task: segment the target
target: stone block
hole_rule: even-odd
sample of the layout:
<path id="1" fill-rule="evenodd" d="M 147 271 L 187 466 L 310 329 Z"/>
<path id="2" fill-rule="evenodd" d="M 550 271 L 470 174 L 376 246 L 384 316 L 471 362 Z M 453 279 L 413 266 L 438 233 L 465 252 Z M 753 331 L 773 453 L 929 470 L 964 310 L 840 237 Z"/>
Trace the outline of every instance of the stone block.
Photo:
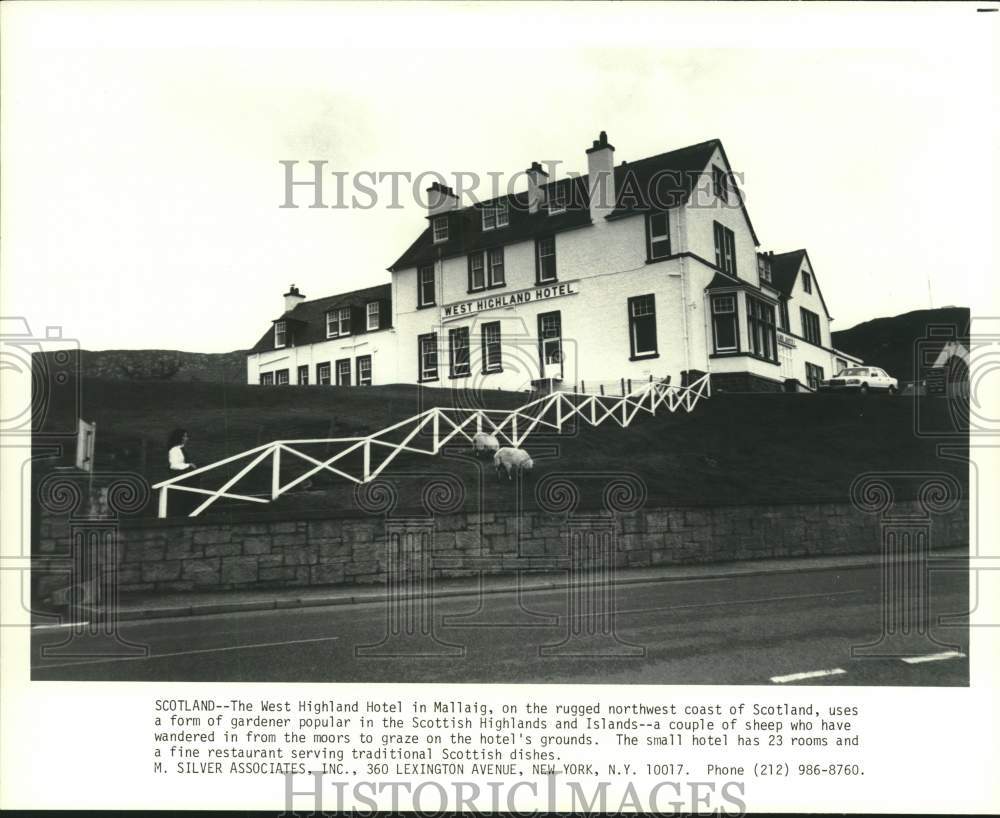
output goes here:
<path id="1" fill-rule="evenodd" d="M 272 538 L 272 545 L 275 550 L 286 547 L 295 546 L 304 546 L 307 542 L 307 536 L 303 533 L 283 533 L 281 534 L 275 534 Z"/>
<path id="2" fill-rule="evenodd" d="M 318 558 L 319 562 L 328 562 L 343 559 L 350 556 L 351 552 L 351 545 L 341 541 L 336 541 L 334 542 L 324 542 L 317 544 L 311 544 L 311 547 L 316 547 L 318 550 Z"/>
<path id="3" fill-rule="evenodd" d="M 307 535 L 310 541 L 317 539 L 321 540 L 342 539 L 343 521 L 339 520 L 319 520 L 307 522 Z"/>
<path id="4" fill-rule="evenodd" d="M 240 554 L 242 550 L 242 544 L 238 542 L 232 542 L 228 543 L 220 543 L 204 545 L 204 557 L 227 557 L 236 556 Z"/>
<path id="5" fill-rule="evenodd" d="M 231 529 L 219 526 L 195 531 L 193 539 L 194 544 L 199 545 L 205 545 L 219 543 L 227 543 L 231 541 L 232 535 Z"/>
<path id="6" fill-rule="evenodd" d="M 189 580 L 201 587 L 218 585 L 220 581 L 220 560 L 216 558 L 206 558 L 202 559 L 183 560 L 181 578 L 185 580 Z"/>
<path id="7" fill-rule="evenodd" d="M 123 562 L 158 562 L 164 560 L 166 545 L 161 543 L 143 544 L 135 544 L 129 543 L 124 547 Z"/>
<path id="8" fill-rule="evenodd" d="M 296 568 L 293 566 L 277 566 L 273 567 L 259 567 L 259 580 L 265 582 L 279 580 L 283 581 L 294 580 L 296 577 Z"/>
<path id="9" fill-rule="evenodd" d="M 228 557 L 221 560 L 221 580 L 225 583 L 247 583 L 256 581 L 258 577 L 258 561 L 252 557 Z"/>
<path id="10" fill-rule="evenodd" d="M 171 561 L 151 562 L 142 564 L 141 569 L 142 581 L 147 582 L 158 582 L 179 579 L 182 565 L 181 560 Z"/>
<path id="11" fill-rule="evenodd" d="M 344 566 L 340 564 L 319 564 L 311 567 L 309 583 L 314 585 L 335 584 L 343 583 L 345 578 L 345 573 Z"/>
<path id="12" fill-rule="evenodd" d="M 269 554 L 272 548 L 271 537 L 255 535 L 245 537 L 242 542 L 242 553 L 245 555 L 256 555 Z"/>
<path id="13" fill-rule="evenodd" d="M 300 546 L 298 547 L 291 547 L 283 549 L 284 565 L 309 565 L 318 562 L 318 549 L 314 546 Z"/>

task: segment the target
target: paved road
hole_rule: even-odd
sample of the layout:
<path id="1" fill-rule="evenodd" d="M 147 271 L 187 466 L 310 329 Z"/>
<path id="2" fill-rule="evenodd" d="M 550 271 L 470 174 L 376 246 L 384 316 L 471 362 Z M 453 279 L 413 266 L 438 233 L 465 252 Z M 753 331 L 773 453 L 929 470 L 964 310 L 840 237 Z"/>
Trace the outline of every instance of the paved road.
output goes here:
<path id="1" fill-rule="evenodd" d="M 128 622 L 119 626 L 122 639 L 148 649 L 149 656 L 102 656 L 107 640 L 73 639 L 67 647 L 97 656 L 41 655 L 41 650 L 67 640 L 68 628 L 36 629 L 33 634 L 33 679 L 114 680 L 339 682 L 536 682 L 698 684 L 968 685 L 968 636 L 964 627 L 934 627 L 931 634 L 939 641 L 916 644 L 913 654 L 946 656 L 912 664 L 893 657 L 852 657 L 851 647 L 879 640 L 883 611 L 877 567 L 624 585 L 616 591 L 615 615 L 599 621 L 570 605 L 566 590 L 533 590 L 519 598 L 513 593 L 439 599 L 432 608 L 433 634 L 386 641 L 388 605 L 373 603 Z M 968 611 L 967 574 L 957 571 L 932 574 L 931 616 Z M 798 679 L 797 674 L 836 670 L 836 674 Z M 414 602 L 409 614 L 417 617 L 428 609 Z M 613 622 L 613 637 L 601 635 L 601 626 Z"/>

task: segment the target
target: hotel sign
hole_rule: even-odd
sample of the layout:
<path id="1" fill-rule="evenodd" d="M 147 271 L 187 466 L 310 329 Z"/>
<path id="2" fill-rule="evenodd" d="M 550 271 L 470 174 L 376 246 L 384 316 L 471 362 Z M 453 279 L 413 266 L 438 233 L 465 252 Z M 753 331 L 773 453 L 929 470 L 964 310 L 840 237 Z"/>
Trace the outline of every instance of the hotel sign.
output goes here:
<path id="1" fill-rule="evenodd" d="M 779 345 L 791 348 L 796 348 L 796 343 L 794 338 L 779 331 L 777 333 L 777 341 Z"/>
<path id="2" fill-rule="evenodd" d="M 570 281 L 537 286 L 533 288 L 494 295 L 485 295 L 481 298 L 459 302 L 443 307 L 441 311 L 441 320 L 446 321 L 474 315 L 479 313 L 497 309 L 513 307 L 525 304 L 564 296 L 577 294 L 579 281 Z"/>

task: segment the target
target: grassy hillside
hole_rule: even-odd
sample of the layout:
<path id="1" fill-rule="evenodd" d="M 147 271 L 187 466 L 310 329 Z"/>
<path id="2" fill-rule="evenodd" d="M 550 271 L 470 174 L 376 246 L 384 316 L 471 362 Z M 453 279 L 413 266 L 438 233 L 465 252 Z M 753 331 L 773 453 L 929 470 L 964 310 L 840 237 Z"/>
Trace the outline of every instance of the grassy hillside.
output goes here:
<path id="1" fill-rule="evenodd" d="M 607 423 L 596 429 L 585 425 L 562 436 L 532 436 L 525 445 L 537 462 L 518 499 L 516 486 L 496 483 L 491 466 L 469 459 L 467 445 L 458 441 L 439 457 L 403 455 L 385 472 L 400 494 L 399 508 L 418 508 L 430 475 L 455 476 L 467 487 L 466 509 L 511 509 L 520 501 L 535 506 L 534 489 L 548 474 L 566 474 L 578 484 L 583 506 L 599 506 L 609 477 L 629 471 L 645 484 L 647 506 L 692 503 L 739 503 L 846 500 L 852 479 L 865 471 L 945 469 L 965 478 L 965 469 L 957 462 L 937 460 L 934 439 L 914 435 L 914 399 L 885 396 L 779 394 L 775 395 L 719 395 L 699 404 L 694 413 L 642 415 L 627 430 Z M 166 438 L 172 428 L 183 425 L 191 434 L 187 457 L 200 466 L 275 439 L 364 435 L 435 405 L 484 405 L 493 409 L 523 405 L 528 395 L 494 391 L 470 396 L 448 390 L 403 386 L 365 388 L 309 387 L 264 388 L 244 385 L 110 381 L 84 378 L 80 385 L 82 417 L 98 422 L 98 468 L 138 470 L 153 483 L 166 477 Z M 339 477 L 319 477 L 271 506 L 241 505 L 244 510 L 284 512 L 297 508 L 350 510 L 356 507 L 353 486 Z M 950 424 L 945 401 L 926 397 L 921 405 L 923 416 L 940 415 L 938 426 Z M 73 417 L 73 406 L 53 407 L 46 425 L 57 429 Z M 283 460 L 285 482 L 302 470 L 287 454 Z M 265 491 L 270 482 L 263 468 L 253 481 L 254 490 Z M 226 477 L 204 479 L 203 487 L 219 487 Z M 315 456 L 334 450 L 320 445 L 309 452 Z M 478 492 L 480 474 L 484 475 L 482 504 Z"/>
<path id="2" fill-rule="evenodd" d="M 88 378 L 134 381 L 162 380 L 167 381 L 186 381 L 240 384 L 246 382 L 246 352 L 241 350 L 225 353 L 197 353 L 173 350 L 148 349 L 144 350 L 104 350 L 100 351 L 78 350 L 70 353 L 73 358 L 68 367 Z M 51 369 L 61 369 L 65 364 L 53 366 L 53 353 L 46 353 Z"/>
<path id="3" fill-rule="evenodd" d="M 968 344 L 970 313 L 968 308 L 947 307 L 936 309 L 915 311 L 891 317 L 875 319 L 858 325 L 850 329 L 832 333 L 833 346 L 859 356 L 868 364 L 884 368 L 901 381 L 913 380 L 921 376 L 914 373 L 915 353 L 917 342 L 927 337 L 928 328 L 933 325 L 950 325 L 956 328 L 959 340 Z M 945 340 L 927 343 L 925 348 L 938 352 Z"/>

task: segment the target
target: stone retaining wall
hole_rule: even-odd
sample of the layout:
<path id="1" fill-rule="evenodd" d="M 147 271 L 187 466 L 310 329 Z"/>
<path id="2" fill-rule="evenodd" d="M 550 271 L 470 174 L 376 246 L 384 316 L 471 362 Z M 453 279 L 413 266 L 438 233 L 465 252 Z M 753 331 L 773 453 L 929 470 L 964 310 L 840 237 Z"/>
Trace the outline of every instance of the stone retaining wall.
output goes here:
<path id="1" fill-rule="evenodd" d="M 570 540 L 580 532 L 608 532 L 616 566 L 628 567 L 797 556 L 879 552 L 882 540 L 883 518 L 846 504 L 813 504 L 663 508 L 592 517 L 536 512 L 508 516 L 494 513 L 441 515 L 435 518 L 349 518 L 219 523 L 174 521 L 111 522 L 104 563 L 116 562 L 118 590 L 126 593 L 312 586 L 385 582 L 391 567 L 387 541 L 398 532 L 428 545 L 421 553 L 435 577 L 566 568 Z M 928 514 L 918 501 L 897 501 L 892 509 L 895 519 L 907 514 L 930 525 L 931 543 L 935 549 L 968 545 L 968 505 L 964 502 L 942 514 Z M 35 554 L 44 558 L 68 557 L 72 542 L 84 542 L 96 521 L 44 513 L 38 524 Z M 35 588 L 42 593 L 66 585 L 65 575 L 41 576 Z M 100 570 L 109 573 L 112 564 L 104 564 Z"/>

